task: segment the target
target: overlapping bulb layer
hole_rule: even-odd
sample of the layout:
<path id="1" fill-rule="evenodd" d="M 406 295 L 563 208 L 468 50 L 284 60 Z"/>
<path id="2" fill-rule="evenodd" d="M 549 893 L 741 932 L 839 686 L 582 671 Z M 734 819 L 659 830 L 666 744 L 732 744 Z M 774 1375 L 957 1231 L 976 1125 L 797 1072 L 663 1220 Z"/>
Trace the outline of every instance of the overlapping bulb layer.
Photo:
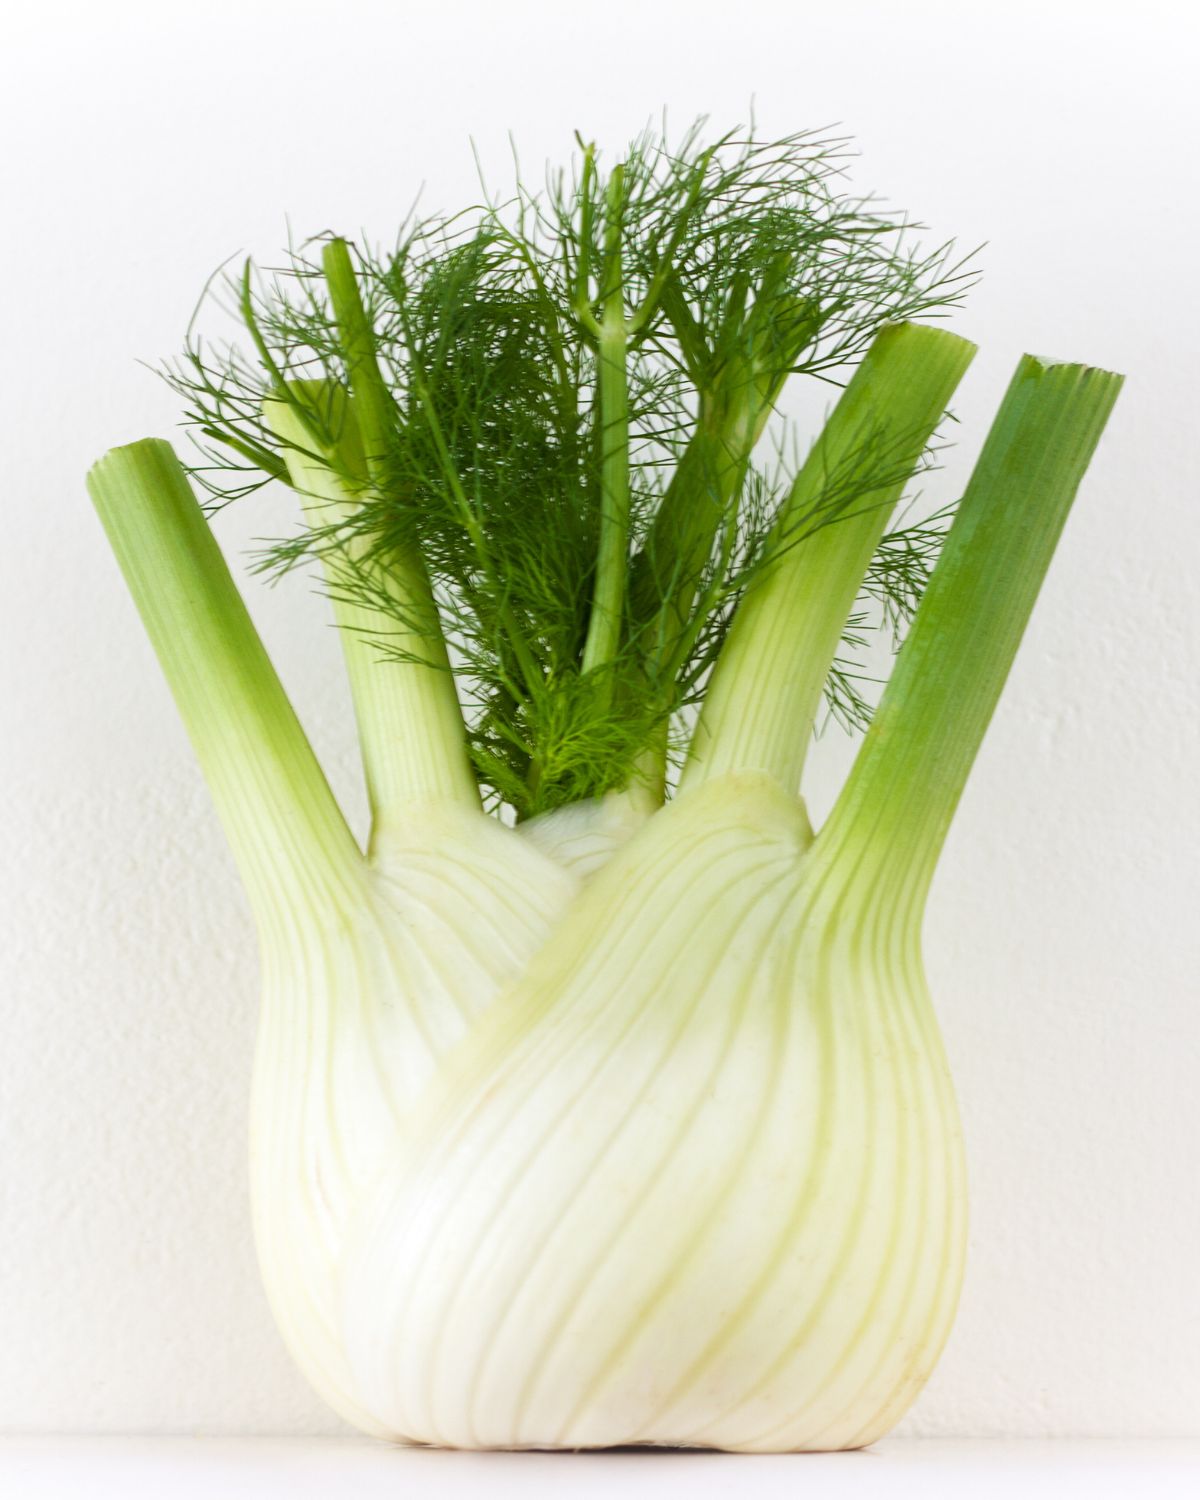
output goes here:
<path id="1" fill-rule="evenodd" d="M 255 1185 L 262 1261 L 279 1319 L 299 1361 L 337 1409 L 377 1434 L 453 1446 L 578 1447 L 647 1442 L 764 1450 L 860 1446 L 890 1427 L 922 1386 L 947 1334 L 961 1279 L 964 1233 L 961 1149 L 953 1096 L 923 982 L 917 941 L 891 898 L 872 901 L 861 879 L 822 874 L 801 803 L 764 776 L 717 777 L 656 815 L 585 884 L 494 824 L 417 834 L 380 854 L 374 919 L 345 939 L 344 962 L 324 965 L 303 944 L 271 962 L 255 1099 Z M 410 1065 L 424 1046 L 425 1077 Z"/>

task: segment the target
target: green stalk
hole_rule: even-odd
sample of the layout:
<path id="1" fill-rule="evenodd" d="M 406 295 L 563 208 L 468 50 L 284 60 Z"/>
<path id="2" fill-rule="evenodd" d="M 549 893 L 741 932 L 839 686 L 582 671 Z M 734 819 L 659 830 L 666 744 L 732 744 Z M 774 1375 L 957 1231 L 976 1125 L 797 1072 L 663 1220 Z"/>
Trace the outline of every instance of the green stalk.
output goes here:
<path id="1" fill-rule="evenodd" d="M 363 558 L 364 539 L 348 538 L 325 562 L 335 619 L 338 625 L 359 734 L 360 747 L 372 818 L 372 841 L 408 803 L 440 798 L 478 807 L 478 792 L 467 754 L 463 719 L 426 571 L 415 549 L 395 549 L 385 566 Z M 311 524 L 320 528 L 350 520 L 359 502 L 334 465 L 312 450 L 312 440 L 298 405 L 272 398 L 264 404 L 264 418 L 282 442 L 289 475 Z M 315 387 L 296 384 L 295 394 L 323 410 L 340 395 L 344 415 L 335 410 L 331 418 L 343 458 L 358 445 L 354 424 L 358 409 L 336 387 L 314 395 Z M 366 572 L 379 592 L 395 601 L 394 610 L 383 610 L 362 599 L 351 576 L 342 574 L 347 562 L 358 573 Z M 405 651 L 418 660 L 386 659 L 382 645 Z"/>
<path id="2" fill-rule="evenodd" d="M 334 239 L 324 247 L 322 265 L 331 301 L 362 442 L 369 477 L 376 487 L 386 481 L 387 456 L 397 417 L 396 405 L 378 366 L 374 333 L 366 314 L 348 245 L 343 239 Z"/>
<path id="3" fill-rule="evenodd" d="M 815 716 L 847 618 L 891 512 L 975 351 L 975 346 L 946 330 L 898 323 L 882 330 L 854 375 L 794 483 L 769 543 L 785 549 L 750 587 L 719 657 L 692 742 L 682 784 L 685 788 L 729 771 L 754 770 L 773 776 L 788 790 L 798 789 Z"/>
<path id="4" fill-rule="evenodd" d="M 601 447 L 600 491 L 601 495 L 600 536 L 591 613 L 582 661 L 584 673 L 613 662 L 620 649 L 627 581 L 630 514 L 628 384 L 628 332 L 625 314 L 620 235 L 623 200 L 623 169 L 617 165 L 609 181 L 607 199 L 605 265 L 598 339 L 597 397 Z"/>
<path id="5" fill-rule="evenodd" d="M 669 300 L 668 319 L 693 374 L 700 400 L 700 417 L 664 495 L 646 545 L 634 561 L 633 614 L 638 625 L 653 619 L 665 598 L 673 600 L 668 636 L 653 665 L 670 670 L 671 656 L 683 642 L 699 584 L 715 538 L 744 481 L 750 460 L 794 364 L 819 330 L 821 319 L 810 304 L 793 298 L 782 305 L 778 293 L 793 267 L 787 258 L 776 258 L 761 284 L 753 307 L 746 312 L 746 284 L 730 300 L 723 325 L 711 347 L 681 292 L 664 285 L 664 300 Z"/>
<path id="6" fill-rule="evenodd" d="M 689 646 L 688 624 L 702 573 L 717 531 L 743 482 L 752 451 L 757 444 L 786 377 L 776 376 L 768 383 L 747 376 L 732 396 L 724 392 L 716 403 L 717 410 L 702 417 L 687 443 L 663 497 L 647 546 L 634 558 L 631 585 L 631 609 L 636 626 L 646 627 L 659 615 L 660 638 L 647 641 L 642 647 L 648 670 L 670 677 Z M 639 778 L 644 785 L 666 788 L 667 740 L 665 724 L 640 761 Z M 670 610 L 661 609 L 664 598 L 672 600 Z"/>
<path id="7" fill-rule="evenodd" d="M 416 548 L 397 548 L 386 562 L 364 563 L 362 542 L 347 540 L 345 551 L 350 568 L 367 571 L 381 596 L 394 601 L 394 609 L 376 609 L 338 588 L 337 566 L 327 560 L 357 724 L 372 821 L 372 838 L 409 802 L 442 798 L 478 806 L 478 793 L 466 750 L 465 730 L 427 572 Z M 365 310 L 349 248 L 343 239 L 333 239 L 324 249 L 322 262 L 352 398 L 347 402 L 336 387 L 294 381 L 265 407 L 266 420 L 284 444 L 288 473 L 310 520 L 317 526 L 335 525 L 352 517 L 360 500 L 337 470 L 362 469 L 376 494 L 388 484 L 388 458 L 397 422 L 396 405 L 378 366 L 374 332 Z M 320 412 L 335 433 L 341 458 L 354 449 L 354 463 L 332 466 L 314 451 L 313 426 L 307 412 Z M 398 648 L 419 660 L 387 660 L 380 651 L 381 641 Z"/>
<path id="8" fill-rule="evenodd" d="M 1024 356 L 992 427 L 942 553 L 865 741 L 820 840 L 832 861 L 863 859 L 865 873 L 878 872 L 919 911 L 964 784 L 1001 692 L 1073 500 L 1121 386 L 1122 377 L 1099 369 Z"/>
<path id="9" fill-rule="evenodd" d="M 169 444 L 153 438 L 112 450 L 88 474 L 88 488 L 189 733 L 258 917 L 268 922 L 292 906 L 341 901 L 348 911 L 358 882 L 362 859 L 243 603 L 209 525 Z"/>
<path id="10" fill-rule="evenodd" d="M 652 620 L 665 597 L 675 600 L 669 627 L 678 633 L 684 629 L 713 539 L 745 474 L 750 455 L 762 433 L 783 380 L 778 381 L 770 395 L 762 395 L 749 380 L 733 395 L 715 401 L 717 411 L 703 415 L 688 441 L 666 490 L 645 547 L 634 562 L 634 612 L 639 623 Z M 663 643 L 663 655 L 669 658 L 676 641 L 669 636 Z"/>

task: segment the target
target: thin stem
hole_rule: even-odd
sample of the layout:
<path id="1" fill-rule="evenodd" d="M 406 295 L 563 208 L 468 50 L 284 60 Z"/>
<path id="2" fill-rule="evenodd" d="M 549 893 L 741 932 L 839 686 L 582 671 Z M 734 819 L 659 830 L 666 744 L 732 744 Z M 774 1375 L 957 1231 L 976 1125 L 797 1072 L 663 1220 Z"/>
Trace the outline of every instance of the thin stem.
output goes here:
<path id="1" fill-rule="evenodd" d="M 379 486 L 385 480 L 388 450 L 397 421 L 396 406 L 378 365 L 374 333 L 364 307 L 348 244 L 338 237 L 324 247 L 322 265 L 336 322 L 369 476 L 373 485 Z"/>
<path id="2" fill-rule="evenodd" d="M 735 537 L 729 510 L 744 482 L 752 452 L 760 437 L 783 382 L 780 376 L 766 389 L 748 377 L 734 397 L 724 396 L 714 414 L 703 415 L 691 435 L 665 493 L 646 546 L 633 560 L 630 605 L 635 629 L 641 630 L 646 670 L 663 679 L 673 678 L 687 657 L 706 615 L 703 608 L 695 612 L 703 571 L 717 531 L 723 526 L 730 545 Z M 665 785 L 667 762 L 666 726 L 643 756 L 640 773 L 659 785 Z"/>
<path id="3" fill-rule="evenodd" d="M 1017 650 L 1073 500 L 1122 384 L 1122 377 L 1099 369 L 1023 357 L 989 434 L 954 523 L 874 720 L 820 841 L 832 861 L 848 850 L 866 856 L 867 867 L 884 870 L 916 910 L 923 902 L 944 838 Z"/>
<path id="4" fill-rule="evenodd" d="M 681 786 L 686 787 L 731 770 L 759 770 L 775 777 L 789 790 L 798 789 L 815 715 L 847 618 L 888 518 L 975 351 L 975 345 L 944 330 L 899 323 L 882 330 L 853 377 L 797 477 L 767 546 L 782 553 L 749 588 L 721 652 L 693 739 Z"/>
<path id="5" fill-rule="evenodd" d="M 674 601 L 660 657 L 672 655 L 676 633 L 685 627 L 715 536 L 745 474 L 750 457 L 770 413 L 770 400 L 755 401 L 755 391 L 748 385 L 734 397 L 720 402 L 716 413 L 702 415 L 685 446 L 657 512 L 649 538 L 635 560 L 633 593 L 635 618 L 640 625 L 654 618 L 666 599 Z"/>
<path id="6" fill-rule="evenodd" d="M 600 535 L 591 612 L 581 668 L 586 673 L 613 662 L 620 648 L 627 584 L 630 511 L 627 337 L 620 237 L 623 200 L 623 171 L 617 165 L 609 181 L 606 204 L 606 242 L 598 352 L 597 393 L 601 443 L 601 502 Z"/>
<path id="7" fill-rule="evenodd" d="M 664 495 L 646 545 L 634 561 L 634 621 L 643 625 L 669 597 L 673 602 L 667 626 L 672 637 L 656 666 L 663 668 L 682 639 L 713 544 L 744 481 L 755 448 L 785 384 L 792 363 L 812 334 L 811 322 L 795 318 L 786 336 L 775 328 L 777 347 L 761 363 L 758 345 L 762 335 L 754 314 L 744 323 L 746 285 L 730 298 L 725 318 L 730 326 L 718 336 L 717 345 L 727 352 L 716 361 L 682 296 L 671 298 L 670 316 L 698 385 L 701 415 Z M 720 373 L 706 388 L 699 370 L 715 363 Z"/>
<path id="8" fill-rule="evenodd" d="M 248 614 L 205 517 L 169 444 L 148 439 L 109 452 L 89 471 L 88 488 L 189 733 L 257 915 L 267 922 L 297 903 L 319 906 L 355 890 L 362 859 Z"/>
<path id="9" fill-rule="evenodd" d="M 591 311 L 589 281 L 594 217 L 593 192 L 596 176 L 594 145 L 588 143 L 584 150 L 579 192 L 580 227 L 573 281 L 574 310 L 582 328 L 594 338 L 599 335 L 599 324 Z"/>
<path id="10" fill-rule="evenodd" d="M 372 817 L 372 842 L 394 814 L 413 801 L 447 799 L 478 807 L 478 791 L 468 759 L 463 719 L 427 574 L 416 548 L 395 548 L 385 565 L 363 557 L 367 542 L 348 533 L 344 544 L 324 557 L 358 725 L 361 752 Z M 359 500 L 327 456 L 312 452 L 311 439 L 294 403 L 272 398 L 264 404 L 264 418 L 281 441 L 291 481 L 313 526 L 336 526 L 351 520 Z M 338 451 L 352 468 L 363 464 L 356 425 L 357 405 L 338 387 L 292 382 L 292 396 L 329 412 L 330 427 L 338 436 Z M 361 590 L 347 589 L 336 560 L 343 551 L 348 564 L 361 574 L 364 569 L 391 606 L 385 610 L 361 601 Z M 381 647 L 394 647 L 405 659 L 387 659 Z"/>

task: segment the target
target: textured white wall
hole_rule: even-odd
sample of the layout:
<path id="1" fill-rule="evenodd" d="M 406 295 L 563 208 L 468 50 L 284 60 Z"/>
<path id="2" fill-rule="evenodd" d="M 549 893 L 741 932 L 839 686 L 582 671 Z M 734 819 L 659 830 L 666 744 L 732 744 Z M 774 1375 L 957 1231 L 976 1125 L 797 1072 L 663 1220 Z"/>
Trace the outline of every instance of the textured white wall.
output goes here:
<path id="1" fill-rule="evenodd" d="M 3 242 L 3 763 L 0 1105 L 0 1426 L 12 1430 L 336 1431 L 288 1364 L 257 1285 L 247 1214 L 243 1144 L 257 981 L 249 921 L 188 746 L 82 490 L 84 469 L 106 446 L 174 428 L 175 399 L 134 361 L 175 352 L 202 281 L 237 250 L 269 257 L 286 236 L 335 228 L 387 238 L 423 179 L 428 207 L 456 206 L 474 187 L 468 135 L 501 180 L 511 127 L 530 166 L 562 156 L 576 125 L 615 146 L 665 104 L 677 124 L 707 110 L 721 125 L 743 118 L 752 94 L 766 131 L 844 121 L 865 155 L 855 177 L 967 246 L 987 240 L 985 281 L 955 325 L 983 346 L 959 398 L 960 443 L 933 487 L 949 497 L 960 486 L 1016 358 L 1026 348 L 1126 369 L 1131 378 L 1073 518 L 947 849 L 928 917 L 929 966 L 963 1103 L 973 1177 L 972 1264 L 956 1333 L 908 1428 L 937 1434 L 1200 1433 L 1200 985 L 1197 981 L 1197 638 L 1200 517 L 1196 497 L 1196 24 L 1189 4 L 861 1 L 366 4 L 364 0 L 70 6 L 48 0 L 7 28 L 1 85 Z M 362 818 L 337 642 L 305 584 L 249 598 L 337 789 Z M 287 523 L 285 502 L 229 513 L 218 532 L 234 554 Z M 849 751 L 830 739 L 816 757 L 813 803 L 820 812 Z"/>

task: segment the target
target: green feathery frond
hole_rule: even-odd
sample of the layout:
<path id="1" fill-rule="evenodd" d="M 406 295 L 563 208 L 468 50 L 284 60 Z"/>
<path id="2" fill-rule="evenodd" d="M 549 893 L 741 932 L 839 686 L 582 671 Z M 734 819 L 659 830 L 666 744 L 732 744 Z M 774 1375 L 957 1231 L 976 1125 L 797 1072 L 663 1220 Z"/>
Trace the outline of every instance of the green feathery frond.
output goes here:
<path id="1" fill-rule="evenodd" d="M 703 121 L 672 146 L 664 132 L 645 131 L 610 170 L 584 141 L 572 170 L 451 219 L 410 220 L 387 255 L 332 239 L 291 250 L 283 266 L 217 287 L 249 332 L 251 348 L 212 345 L 193 332 L 167 376 L 183 398 L 203 456 L 193 470 L 216 508 L 288 473 L 286 447 L 262 417 L 267 396 L 293 403 L 314 456 L 339 476 L 356 503 L 325 524 L 314 506 L 302 528 L 265 549 L 258 566 L 279 573 L 320 556 L 333 594 L 366 602 L 397 628 L 373 633 L 379 656 L 410 659 L 414 629 L 384 582 L 391 557 L 415 547 L 427 570 L 467 707 L 469 750 L 484 796 L 524 817 L 623 786 L 645 772 L 647 747 L 665 742 L 675 718 L 700 692 L 745 590 L 778 555 L 909 478 L 870 430 L 804 513 L 781 531 L 777 521 L 788 478 L 755 468 L 753 453 L 792 374 L 841 384 L 885 323 L 941 313 L 961 300 L 972 275 L 945 245 L 930 253 L 913 248 L 907 222 L 844 190 L 847 142 L 814 132 L 768 143 L 735 131 L 704 145 Z M 880 543 L 844 647 L 853 654 L 871 619 L 898 635 L 918 603 L 949 515 L 898 525 Z M 864 726 L 871 712 L 852 662 L 843 652 L 826 685 L 830 712 L 843 723 Z M 336 426 L 347 391 L 370 425 L 372 453 L 351 455 Z M 340 323 L 329 277 L 351 277 L 363 320 L 352 338 Z"/>

